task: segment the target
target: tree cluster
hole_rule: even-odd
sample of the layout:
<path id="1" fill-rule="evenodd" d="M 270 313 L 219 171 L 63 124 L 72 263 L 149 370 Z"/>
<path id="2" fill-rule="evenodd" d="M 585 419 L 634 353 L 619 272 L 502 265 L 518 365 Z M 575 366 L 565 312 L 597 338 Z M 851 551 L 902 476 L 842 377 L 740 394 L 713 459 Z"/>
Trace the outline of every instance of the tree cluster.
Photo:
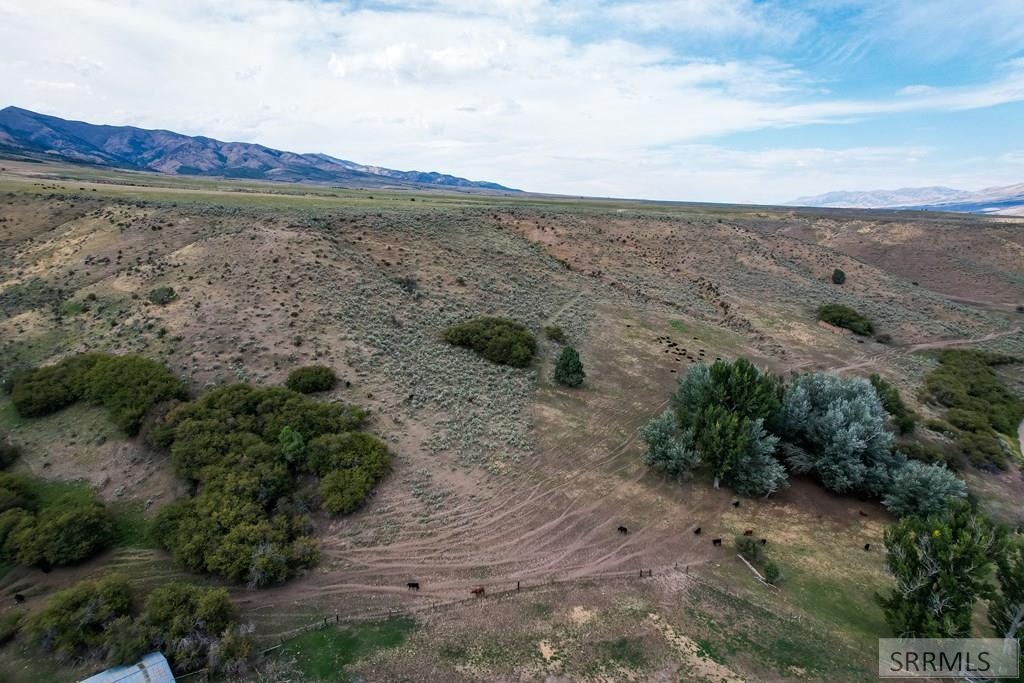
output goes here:
<path id="1" fill-rule="evenodd" d="M 42 502 L 29 479 L 13 474 L 0 472 L 0 558 L 12 564 L 35 565 L 46 567 L 72 564 L 87 558 L 111 544 L 115 532 L 111 516 L 103 504 L 95 500 L 80 501 L 65 496 L 52 501 Z"/>
<path id="2" fill-rule="evenodd" d="M 566 346 L 562 350 L 556 362 L 553 375 L 554 380 L 561 385 L 569 387 L 578 387 L 582 385 L 585 378 L 585 372 L 578 353 L 574 347 Z"/>
<path id="3" fill-rule="evenodd" d="M 444 340 L 450 344 L 471 349 L 486 359 L 494 363 L 516 367 L 525 367 L 529 365 L 536 351 L 536 340 L 526 327 L 514 321 L 495 317 L 478 317 L 446 328 L 443 333 Z"/>
<path id="4" fill-rule="evenodd" d="M 320 504 L 331 513 L 350 512 L 359 506 L 390 467 L 386 446 L 377 438 L 358 431 L 365 413 L 355 406 L 322 403 L 287 389 L 237 385 L 210 390 L 194 402 L 178 405 L 150 430 L 149 437 L 154 446 L 168 448 L 176 471 L 196 484 L 196 494 L 163 508 L 154 524 L 155 539 L 188 569 L 213 573 L 256 587 L 280 583 L 299 570 L 314 565 L 319 553 L 308 512 L 316 507 L 316 494 L 303 484 L 309 474 L 318 479 Z"/>
<path id="5" fill-rule="evenodd" d="M 886 506 L 899 515 L 926 515 L 943 509 L 950 499 L 966 496 L 966 486 L 945 467 L 913 462 L 894 448 L 893 434 L 887 429 L 887 413 L 871 382 L 857 378 L 845 379 L 824 372 L 800 375 L 787 385 L 741 358 L 733 362 L 697 363 L 680 379 L 670 409 L 650 421 L 640 432 L 647 445 L 646 463 L 672 476 L 683 477 L 699 466 L 709 469 L 716 486 L 722 481 L 741 494 L 767 496 L 785 486 L 789 471 L 812 474 L 831 490 L 881 498 Z"/>
<path id="6" fill-rule="evenodd" d="M 159 650 L 166 656 L 173 669 L 179 674 L 206 668 L 218 673 L 237 673 L 245 667 L 254 652 L 248 630 L 237 625 L 234 610 L 224 589 L 201 588 L 185 582 L 172 582 L 159 587 L 149 593 L 141 610 L 135 609 L 133 592 L 129 583 L 120 575 L 111 575 L 97 581 L 82 582 L 53 596 L 43 610 L 29 618 L 23 627 L 30 643 L 63 661 L 88 659 L 106 661 L 112 664 L 132 664 L 149 651 Z"/>
<path id="7" fill-rule="evenodd" d="M 114 356 L 100 353 L 86 353 L 69 357 L 54 365 L 41 367 L 22 374 L 14 379 L 12 391 L 12 403 L 21 417 L 39 417 L 55 412 L 80 400 L 86 399 L 105 408 L 112 422 L 129 435 L 137 433 L 147 413 L 158 403 L 169 400 L 187 398 L 187 390 L 184 384 L 160 363 L 137 355 Z"/>

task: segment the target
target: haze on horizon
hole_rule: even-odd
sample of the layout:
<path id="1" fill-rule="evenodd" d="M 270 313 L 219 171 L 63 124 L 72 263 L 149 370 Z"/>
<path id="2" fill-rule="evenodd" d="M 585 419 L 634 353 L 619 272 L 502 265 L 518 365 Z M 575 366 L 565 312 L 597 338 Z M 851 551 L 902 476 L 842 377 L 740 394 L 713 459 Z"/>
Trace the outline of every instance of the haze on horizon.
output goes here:
<path id="1" fill-rule="evenodd" d="M 300 152 L 316 152 L 395 169 L 435 171 L 541 192 L 680 200 L 774 203 L 829 191 L 941 185 L 970 190 L 1024 181 L 1024 4 L 1018 0 L 913 2 L 901 1 L 756 2 L 752 0 L 628 0 L 621 2 L 431 0 L 339 2 L 257 0 L 243 3 L 69 0 L 34 3 L 0 0 L 0 103 L 94 123 L 160 128 Z"/>

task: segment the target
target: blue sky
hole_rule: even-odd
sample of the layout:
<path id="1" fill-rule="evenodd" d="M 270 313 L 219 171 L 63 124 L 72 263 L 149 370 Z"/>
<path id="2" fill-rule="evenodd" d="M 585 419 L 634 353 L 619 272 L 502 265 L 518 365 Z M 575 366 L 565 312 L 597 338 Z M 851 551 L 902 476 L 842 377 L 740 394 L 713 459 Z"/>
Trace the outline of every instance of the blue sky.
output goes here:
<path id="1" fill-rule="evenodd" d="M 817 2 L 734 0 L 625 0 L 618 2 L 531 0 L 379 0 L 375 2 L 259 0 L 240 2 L 129 0 L 0 0 L 0 107 L 10 104 L 87 121 L 164 128 L 299 151 L 319 151 L 364 163 L 403 169 L 436 170 L 538 191 L 703 201 L 776 202 L 831 190 L 940 185 L 971 189 L 1024 182 L 1024 0 L 821 0 Z"/>

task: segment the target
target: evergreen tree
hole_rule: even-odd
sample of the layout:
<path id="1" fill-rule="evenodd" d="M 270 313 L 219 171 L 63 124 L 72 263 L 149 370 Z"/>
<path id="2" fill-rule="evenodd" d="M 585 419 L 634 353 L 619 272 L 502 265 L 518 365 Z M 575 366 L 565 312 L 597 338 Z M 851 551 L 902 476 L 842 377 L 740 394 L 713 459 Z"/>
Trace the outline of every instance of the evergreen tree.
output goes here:
<path id="1" fill-rule="evenodd" d="M 831 279 L 834 284 L 841 285 L 845 283 L 846 279 L 846 275 L 844 271 L 838 268 L 835 268 L 832 275 Z"/>
<path id="2" fill-rule="evenodd" d="M 972 610 L 978 597 L 992 597 L 994 588 L 989 581 L 991 558 L 998 557 L 1005 551 L 1005 534 L 995 527 L 987 517 L 973 511 L 965 501 L 953 501 L 945 512 L 925 518 L 909 517 L 886 529 L 884 538 L 887 551 L 887 568 L 896 581 L 895 590 L 888 596 L 878 598 L 887 621 L 896 636 L 926 638 L 961 638 L 970 636 Z"/>
<path id="3" fill-rule="evenodd" d="M 554 380 L 560 384 L 570 387 L 578 387 L 582 385 L 585 377 L 585 373 L 577 351 L 572 346 L 566 346 L 562 350 L 555 367 L 554 372 Z"/>
<path id="4" fill-rule="evenodd" d="M 775 454 L 779 439 L 765 430 L 763 419 L 748 421 L 749 439 L 746 451 L 738 457 L 731 479 L 731 484 L 735 491 L 744 495 L 767 497 L 787 485 L 787 473 L 784 466 L 776 459 Z"/>

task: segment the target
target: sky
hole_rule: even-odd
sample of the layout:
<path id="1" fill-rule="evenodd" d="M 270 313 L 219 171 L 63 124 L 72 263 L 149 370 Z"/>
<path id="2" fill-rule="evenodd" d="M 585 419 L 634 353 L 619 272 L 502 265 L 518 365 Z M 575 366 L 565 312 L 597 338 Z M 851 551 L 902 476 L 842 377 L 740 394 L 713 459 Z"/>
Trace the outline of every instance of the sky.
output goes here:
<path id="1" fill-rule="evenodd" d="M 11 105 L 86 122 L 159 128 L 301 152 L 321 152 L 356 162 L 406 170 L 438 171 L 538 192 L 677 200 L 774 203 L 829 191 L 941 185 L 970 190 L 1024 182 L 1024 0 L 639 0 L 605 1 L 505 0 L 249 0 L 233 2 L 186 0 L 0 0 L 0 107 Z"/>

